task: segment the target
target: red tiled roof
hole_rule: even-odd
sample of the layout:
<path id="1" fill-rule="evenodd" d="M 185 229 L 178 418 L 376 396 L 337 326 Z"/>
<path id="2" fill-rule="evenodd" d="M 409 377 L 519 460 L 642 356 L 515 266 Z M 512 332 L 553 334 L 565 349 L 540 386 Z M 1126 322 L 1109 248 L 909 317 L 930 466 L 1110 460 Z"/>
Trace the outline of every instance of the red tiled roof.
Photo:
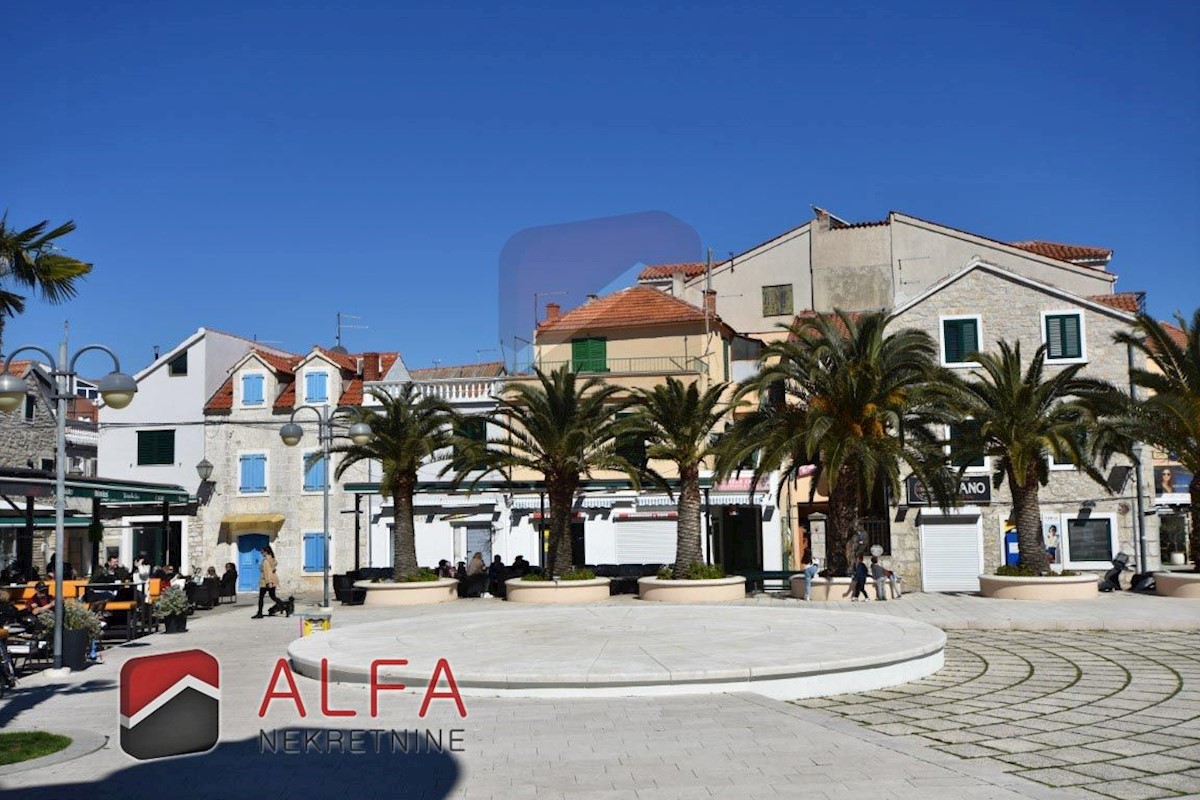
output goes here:
<path id="1" fill-rule="evenodd" d="M 331 349 L 324 348 L 320 346 L 314 346 L 315 350 L 320 353 L 342 369 L 357 372 L 356 356 L 346 353 L 339 353 L 335 352 Z"/>
<path id="2" fill-rule="evenodd" d="M 339 401 L 339 405 L 345 405 L 352 406 L 361 405 L 363 400 L 363 379 L 356 377 L 349 382 Z"/>
<path id="3" fill-rule="evenodd" d="M 676 272 L 682 272 L 687 279 L 704 274 L 707 266 L 705 262 L 683 262 L 679 263 L 648 265 L 638 274 L 638 280 L 670 279 Z"/>
<path id="4" fill-rule="evenodd" d="M 22 377 L 32 364 L 32 360 L 15 360 L 8 364 L 6 374 L 14 375 L 18 377 Z"/>
<path id="5" fill-rule="evenodd" d="M 703 309 L 654 288 L 637 285 L 591 301 L 554 319 L 543 320 L 538 326 L 538 335 L 551 331 L 594 330 L 669 324 L 704 322 L 705 314 Z M 722 324 L 716 315 L 708 317 L 711 323 Z"/>
<path id="6" fill-rule="evenodd" d="M 798 338 L 795 333 L 798 327 L 812 320 L 823 318 L 831 320 L 836 331 L 843 337 L 847 336 L 849 331 L 842 319 L 838 315 L 827 312 L 818 312 L 811 310 L 804 310 L 797 314 L 794 319 L 788 337 L 789 341 L 794 341 Z M 852 321 L 857 321 L 864 312 L 846 312 Z"/>
<path id="7" fill-rule="evenodd" d="M 1188 345 L 1187 335 L 1184 330 L 1173 324 L 1165 321 L 1161 323 L 1165 331 L 1174 342 L 1182 349 L 1186 349 Z"/>
<path id="8" fill-rule="evenodd" d="M 1092 265 L 1096 262 L 1107 262 L 1111 257 L 1113 253 L 1112 249 L 1090 246 L 1069 244 L 1038 240 L 1011 242 L 1011 246 L 1043 256 L 1073 263 L 1082 263 L 1086 265 Z"/>
<path id="9" fill-rule="evenodd" d="M 497 361 L 455 366 L 440 366 L 429 368 L 422 368 L 410 370 L 410 375 L 414 381 L 441 380 L 464 378 L 480 378 L 497 377 L 503 375 L 505 370 L 505 362 Z"/>
<path id="10" fill-rule="evenodd" d="M 373 375 L 378 377 L 366 379 L 380 380 L 398 360 L 399 354 L 395 352 L 352 354 L 338 354 L 317 346 L 319 351 L 339 367 L 341 380 L 349 381 L 339 400 L 340 405 L 361 405 L 363 401 L 363 377 L 358 375 L 358 362 L 361 357 L 364 376 Z M 254 354 L 274 370 L 283 388 L 271 407 L 277 412 L 286 412 L 296 405 L 295 369 L 304 360 L 305 356 L 284 357 L 254 348 Z M 233 379 L 230 375 L 205 406 L 205 413 L 218 413 L 231 410 L 233 406 Z"/>
<path id="11" fill-rule="evenodd" d="M 1142 294 L 1131 292 L 1125 292 L 1112 294 L 1090 295 L 1087 299 L 1127 313 L 1138 313 L 1142 307 Z"/>

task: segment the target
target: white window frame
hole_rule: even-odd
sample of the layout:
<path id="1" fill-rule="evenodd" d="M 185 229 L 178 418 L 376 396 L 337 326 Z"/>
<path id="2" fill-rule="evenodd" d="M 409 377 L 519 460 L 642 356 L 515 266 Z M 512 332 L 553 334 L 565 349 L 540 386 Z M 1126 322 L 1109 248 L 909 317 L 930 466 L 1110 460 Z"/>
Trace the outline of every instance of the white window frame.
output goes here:
<path id="1" fill-rule="evenodd" d="M 1052 454 L 1047 454 L 1048 462 L 1048 467 L 1050 471 L 1061 472 L 1079 472 L 1080 468 L 1070 463 L 1057 463 Z"/>
<path id="2" fill-rule="evenodd" d="M 1045 310 L 1041 311 L 1041 341 L 1047 348 L 1045 360 L 1046 364 L 1060 365 L 1081 364 L 1088 363 L 1088 355 L 1086 325 L 1086 316 L 1081 309 Z M 1046 322 L 1048 316 L 1065 316 L 1074 315 L 1078 317 L 1079 321 L 1080 349 L 1081 356 L 1077 358 L 1052 358 L 1049 353 Z"/>
<path id="3" fill-rule="evenodd" d="M 323 405 L 330 405 L 333 391 L 331 375 L 329 370 L 321 369 L 312 369 L 310 370 L 305 370 L 302 377 L 303 395 L 302 404 Z M 318 375 L 316 374 L 325 375 L 326 393 L 326 398 L 322 400 L 318 400 L 308 397 L 307 393 L 308 391 L 307 379 L 309 375 Z"/>
<path id="4" fill-rule="evenodd" d="M 939 315 L 938 326 L 940 357 L 941 365 L 950 368 L 976 368 L 981 365 L 977 362 L 948 362 L 946 356 L 946 347 L 944 322 L 949 321 L 973 320 L 976 324 L 978 347 L 982 350 L 984 341 L 981 314 L 960 314 L 958 315 Z"/>
<path id="5" fill-rule="evenodd" d="M 1059 552 L 1064 569 L 1105 570 L 1112 568 L 1112 561 L 1075 561 L 1071 559 L 1069 539 L 1069 521 L 1081 519 L 1082 515 L 1077 511 L 1059 514 Z M 1105 519 L 1109 521 L 1111 551 L 1114 557 L 1120 550 L 1120 540 L 1117 514 L 1112 512 L 1092 512 L 1088 519 Z"/>
<path id="6" fill-rule="evenodd" d="M 242 371 L 238 374 L 236 391 L 238 396 L 238 407 L 242 409 L 262 409 L 271 407 L 267 399 L 270 397 L 269 386 L 269 380 L 264 370 L 252 369 Z M 246 404 L 244 396 L 244 378 L 253 375 L 261 376 L 263 383 L 263 399 L 261 403 L 253 404 Z"/>
<path id="7" fill-rule="evenodd" d="M 246 450 L 240 450 L 236 452 L 238 470 L 237 487 L 237 495 L 244 497 L 260 497 L 269 496 L 270 492 L 270 480 L 271 460 L 269 451 L 258 449 L 250 449 Z M 241 459 L 246 456 L 252 456 L 255 455 L 260 455 L 264 457 L 264 477 L 263 482 L 264 488 L 262 492 L 246 492 L 242 490 L 241 477 Z"/>
<path id="8" fill-rule="evenodd" d="M 314 449 L 313 450 L 303 451 L 301 459 L 301 490 L 303 495 L 318 495 L 323 494 L 323 487 L 319 487 L 315 489 L 309 489 L 305 487 L 304 483 L 306 476 L 306 470 L 305 466 L 310 456 L 319 454 L 324 451 Z M 330 487 L 331 493 L 333 488 L 331 477 L 327 473 L 327 479 L 330 483 Z M 325 465 L 327 470 L 332 459 L 327 459 Z"/>
<path id="9" fill-rule="evenodd" d="M 965 468 L 964 474 L 992 474 L 992 464 L 990 455 L 984 454 L 984 464 L 980 466 L 969 466 Z M 949 443 L 952 435 L 951 426 L 948 424 L 944 426 L 945 434 L 948 444 L 944 447 L 944 451 L 948 459 L 952 457 L 952 449 Z M 951 469 L 955 470 L 960 469 L 951 463 Z"/>

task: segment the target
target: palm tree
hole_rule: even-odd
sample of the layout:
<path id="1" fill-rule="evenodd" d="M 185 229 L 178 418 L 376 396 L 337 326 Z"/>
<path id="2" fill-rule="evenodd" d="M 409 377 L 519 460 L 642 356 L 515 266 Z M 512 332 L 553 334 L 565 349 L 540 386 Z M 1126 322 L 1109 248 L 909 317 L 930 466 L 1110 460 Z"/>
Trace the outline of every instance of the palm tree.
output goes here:
<path id="1" fill-rule="evenodd" d="M 1188 546 L 1196 570 L 1200 572 L 1200 308 L 1193 313 L 1190 327 L 1181 314 L 1176 317 L 1182 336 L 1182 345 L 1175 339 L 1163 324 L 1144 314 L 1139 315 L 1133 332 L 1121 332 L 1114 339 L 1139 351 L 1159 370 L 1134 369 L 1130 376 L 1136 385 L 1152 392 L 1148 399 L 1134 405 L 1132 417 L 1136 436 L 1161 450 L 1176 454 L 1176 458 L 1193 476 L 1189 486 L 1191 522 Z"/>
<path id="2" fill-rule="evenodd" d="M 1027 367 L 1023 368 L 1020 345 L 998 341 L 999 354 L 978 353 L 968 356 L 980 366 L 967 377 L 951 375 L 939 386 L 958 418 L 971 421 L 963 427 L 953 446 L 965 456 L 979 455 L 994 458 L 996 487 L 1006 480 L 1012 499 L 1021 564 L 1038 573 L 1049 572 L 1041 525 L 1039 488 L 1048 484 L 1050 462 L 1074 465 L 1108 491 L 1107 482 L 1095 465 L 1097 433 L 1125 403 L 1122 395 L 1112 384 L 1078 375 L 1085 365 L 1068 365 L 1049 377 L 1045 373 L 1046 346 L 1039 347 Z M 1116 444 L 1115 450 L 1128 449 Z"/>
<path id="3" fill-rule="evenodd" d="M 510 383 L 511 395 L 502 400 L 489 422 L 503 431 L 507 438 L 484 443 L 461 441 L 461 455 L 455 458 L 456 483 L 468 482 L 472 486 L 488 474 L 499 471 L 510 475 L 513 469 L 528 469 L 542 475 L 548 497 L 550 516 L 549 563 L 554 574 L 564 574 L 574 567 L 570 526 L 573 502 L 582 476 L 590 476 L 594 470 L 623 470 L 637 483 L 638 469 L 616 450 L 615 441 L 620 432 L 615 414 L 629 403 L 617 397 L 619 389 L 593 377 L 580 384 L 566 365 L 548 375 L 535 369 L 539 384 Z"/>
<path id="4" fill-rule="evenodd" d="M 949 506 L 954 494 L 953 483 L 945 469 L 942 442 L 933 424 L 948 421 L 932 402 L 928 384 L 940 375 L 935 361 L 936 345 L 925 332 L 909 329 L 887 334 L 888 317 L 882 313 L 854 315 L 839 311 L 793 323 L 788 340 L 768 344 L 760 358 L 760 372 L 741 387 L 742 394 L 756 393 L 768 402 L 736 422 L 722 439 L 717 470 L 726 475 L 758 454 L 754 480 L 780 468 L 785 479 L 797 477 L 806 467 L 815 467 L 813 486 L 826 475 L 830 492 L 827 559 L 834 574 L 846 574 L 854 544 L 854 533 L 866 501 L 882 481 L 896 493 L 900 491 L 901 463 L 919 476 L 942 505 Z"/>
<path id="5" fill-rule="evenodd" d="M 379 401 L 381 410 L 363 409 L 362 419 L 371 427 L 372 439 L 364 445 L 344 444 L 333 447 L 330 451 L 346 455 L 334 472 L 339 480 L 351 466 L 362 461 L 375 461 L 381 465 L 382 473 L 380 483 L 382 495 L 392 498 L 394 510 L 393 545 L 393 567 L 395 580 L 400 580 L 418 571 L 413 510 L 413 500 L 420 466 L 434 458 L 436 452 L 452 446 L 454 428 L 460 416 L 444 401 L 430 396 L 421 397 L 416 387 L 410 382 L 395 397 L 377 388 L 369 393 Z"/>
<path id="6" fill-rule="evenodd" d="M 0 342 L 2 342 L 6 318 L 23 313 L 25 309 L 25 296 L 10 290 L 15 287 L 39 291 L 46 302 L 57 304 L 75 296 L 75 280 L 91 271 L 92 265 L 67 256 L 58 251 L 55 241 L 75 230 L 72 220 L 47 232 L 48 221 L 44 221 L 24 230 L 9 228 L 6 212 L 0 219 Z"/>
<path id="7" fill-rule="evenodd" d="M 635 405 L 637 412 L 630 422 L 630 432 L 645 438 L 647 446 L 646 454 L 649 459 L 670 461 L 676 465 L 679 477 L 678 520 L 674 578 L 683 578 L 692 564 L 703 561 L 700 533 L 701 508 L 700 493 L 700 469 L 704 462 L 715 454 L 712 433 L 727 411 L 721 399 L 729 385 L 719 382 L 701 394 L 696 381 L 686 386 L 675 377 L 668 377 L 667 382 L 648 389 L 638 390 Z M 652 476 L 661 481 L 657 474 L 648 472 Z"/>

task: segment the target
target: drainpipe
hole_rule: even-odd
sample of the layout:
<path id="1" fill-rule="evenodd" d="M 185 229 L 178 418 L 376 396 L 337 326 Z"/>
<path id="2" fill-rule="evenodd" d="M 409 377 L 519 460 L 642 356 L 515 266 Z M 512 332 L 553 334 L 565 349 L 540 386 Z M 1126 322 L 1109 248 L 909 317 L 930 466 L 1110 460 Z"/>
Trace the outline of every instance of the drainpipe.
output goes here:
<path id="1" fill-rule="evenodd" d="M 1148 570 L 1144 504 L 1143 498 L 1142 460 L 1141 459 L 1142 449 L 1140 444 L 1135 446 L 1134 452 L 1135 470 L 1135 482 L 1137 495 L 1136 506 L 1138 536 L 1139 562 L 1140 571 L 1144 572 Z M 1127 345 L 1127 359 L 1130 376 L 1129 391 L 1132 400 L 1137 401 L 1137 390 L 1133 379 L 1134 359 L 1133 345 Z"/>

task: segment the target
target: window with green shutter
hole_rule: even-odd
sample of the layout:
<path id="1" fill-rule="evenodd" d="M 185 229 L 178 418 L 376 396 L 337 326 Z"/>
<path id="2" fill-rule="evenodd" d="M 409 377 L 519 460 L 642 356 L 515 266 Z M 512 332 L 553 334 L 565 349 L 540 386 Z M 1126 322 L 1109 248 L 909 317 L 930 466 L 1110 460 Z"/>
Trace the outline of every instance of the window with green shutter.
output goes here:
<path id="1" fill-rule="evenodd" d="M 762 286 L 762 316 L 768 316 L 793 315 L 793 288 L 791 284 Z"/>
<path id="2" fill-rule="evenodd" d="M 1081 315 L 1077 313 L 1049 314 L 1045 316 L 1047 360 L 1070 359 L 1082 359 Z"/>
<path id="3" fill-rule="evenodd" d="M 979 422 L 971 418 L 960 423 L 949 425 L 949 432 L 950 464 L 956 468 L 966 467 L 970 468 L 986 466 L 986 457 L 984 453 L 977 445 L 980 428 Z"/>
<path id="4" fill-rule="evenodd" d="M 646 443 L 645 439 L 638 435 L 630 433 L 623 433 L 616 437 L 614 444 L 617 454 L 636 467 L 644 468 L 648 460 Z M 634 416 L 629 413 L 620 413 L 616 416 L 618 420 Z"/>
<path id="5" fill-rule="evenodd" d="M 463 419 L 455 429 L 456 435 L 471 442 L 483 444 L 487 443 L 487 421 L 485 417 L 479 416 L 471 416 Z M 462 447 L 456 444 L 453 449 L 453 456 L 456 458 L 462 454 Z"/>
<path id="6" fill-rule="evenodd" d="M 582 372 L 607 372 L 607 340 L 602 338 L 572 339 L 572 371 L 577 373 Z"/>
<path id="7" fill-rule="evenodd" d="M 174 463 L 175 430 L 147 430 L 137 432 L 137 451 L 138 465 L 170 465 Z"/>
<path id="8" fill-rule="evenodd" d="M 954 364 L 972 363 L 968 356 L 979 350 L 979 318 L 959 318 L 957 319 L 945 319 L 942 323 L 944 362 L 949 365 Z"/>

